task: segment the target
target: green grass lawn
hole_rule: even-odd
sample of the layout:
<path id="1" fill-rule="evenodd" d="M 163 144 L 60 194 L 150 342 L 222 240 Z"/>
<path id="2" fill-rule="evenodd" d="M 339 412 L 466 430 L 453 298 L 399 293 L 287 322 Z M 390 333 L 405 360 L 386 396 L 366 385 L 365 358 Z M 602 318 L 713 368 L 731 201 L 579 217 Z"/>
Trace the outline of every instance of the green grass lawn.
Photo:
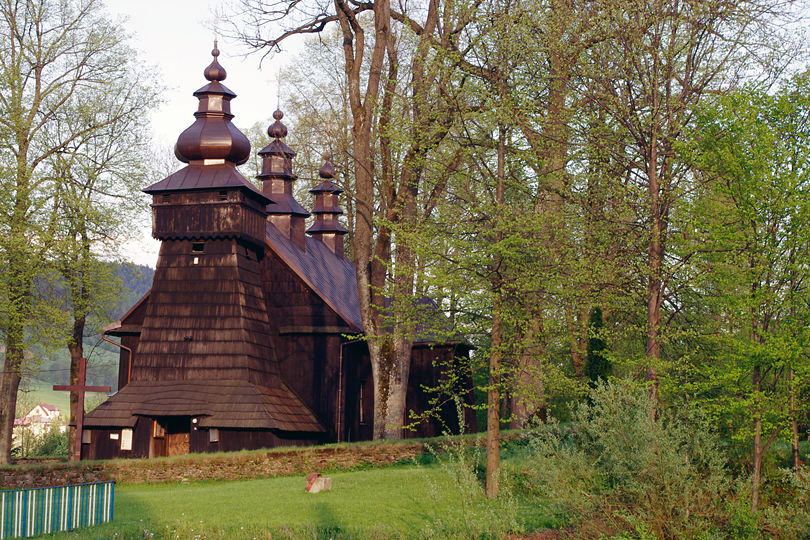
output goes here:
<path id="1" fill-rule="evenodd" d="M 83 538 L 189 538 L 419 538 L 478 537 L 510 531 L 535 530 L 552 524 L 544 508 L 507 499 L 494 504 L 472 495 L 441 466 L 400 466 L 382 469 L 330 474 L 333 479 L 333 491 L 307 495 L 303 490 L 306 481 L 300 477 L 292 477 L 231 482 L 201 482 L 184 484 L 138 485 L 116 486 L 114 522 L 91 529 L 75 531 L 68 536 Z"/>

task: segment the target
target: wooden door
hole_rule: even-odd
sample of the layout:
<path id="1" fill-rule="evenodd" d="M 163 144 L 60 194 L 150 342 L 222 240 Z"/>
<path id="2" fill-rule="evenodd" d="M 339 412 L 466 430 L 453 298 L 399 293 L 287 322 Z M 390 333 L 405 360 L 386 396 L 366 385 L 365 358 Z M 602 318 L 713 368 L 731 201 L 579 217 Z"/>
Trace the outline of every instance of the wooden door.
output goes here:
<path id="1" fill-rule="evenodd" d="M 182 432 L 180 433 L 167 433 L 166 437 L 167 449 L 167 455 L 170 456 L 189 454 L 189 432 Z"/>
<path id="2" fill-rule="evenodd" d="M 150 457 L 155 457 L 181 455 L 188 454 L 189 450 L 190 417 L 161 417 L 153 420 L 152 438 L 150 448 Z"/>

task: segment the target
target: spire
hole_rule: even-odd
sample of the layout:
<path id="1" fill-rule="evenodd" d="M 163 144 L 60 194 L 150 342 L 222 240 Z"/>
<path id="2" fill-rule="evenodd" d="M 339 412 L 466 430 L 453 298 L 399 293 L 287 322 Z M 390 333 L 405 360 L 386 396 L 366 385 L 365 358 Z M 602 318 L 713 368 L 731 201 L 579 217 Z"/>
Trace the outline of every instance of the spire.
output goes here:
<path id="1" fill-rule="evenodd" d="M 304 220 L 310 215 L 295 199 L 293 195 L 293 183 L 297 178 L 292 171 L 292 160 L 296 153 L 281 140 L 288 134 L 287 127 L 280 121 L 284 117 L 282 110 L 276 110 L 273 114 L 274 122 L 268 127 L 267 134 L 274 139 L 258 153 L 262 160 L 262 169 L 257 178 L 262 181 L 262 192 L 275 202 L 267 207 L 268 219 L 302 249 L 305 249 L 306 242 L 304 230 Z"/>
<path id="2" fill-rule="evenodd" d="M 220 164 L 227 161 L 238 165 L 246 162 L 250 154 L 250 142 L 231 122 L 233 116 L 230 110 L 230 101 L 237 95 L 220 83 L 227 77 L 225 69 L 218 62 L 219 50 L 215 39 L 212 52 L 213 60 L 203 73 L 209 83 L 192 94 L 199 99 L 198 111 L 193 114 L 197 120 L 179 136 L 175 148 L 175 155 L 182 162 L 194 164 L 195 161 L 202 161 L 201 165 Z"/>
<path id="3" fill-rule="evenodd" d="M 325 162 L 318 172 L 322 181 L 319 185 L 309 191 L 315 195 L 315 206 L 311 212 L 316 216 L 313 225 L 307 231 L 312 237 L 323 242 L 334 253 L 340 257 L 344 256 L 343 236 L 349 231 L 340 224 L 338 218 L 343 212 L 338 203 L 338 195 L 344 191 L 332 182 L 335 172 L 329 156 L 325 156 Z"/>

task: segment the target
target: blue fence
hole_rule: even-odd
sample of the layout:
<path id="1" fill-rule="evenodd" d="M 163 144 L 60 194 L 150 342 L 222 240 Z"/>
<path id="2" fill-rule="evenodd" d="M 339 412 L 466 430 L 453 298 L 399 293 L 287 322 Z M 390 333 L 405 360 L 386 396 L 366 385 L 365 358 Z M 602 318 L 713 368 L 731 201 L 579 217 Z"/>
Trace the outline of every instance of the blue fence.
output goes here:
<path id="1" fill-rule="evenodd" d="M 92 526 L 111 521 L 113 517 L 114 489 L 114 482 L 84 484 L 30 489 L 0 491 L 0 538 L 30 537 L 60 531 L 68 531 L 76 528 Z"/>

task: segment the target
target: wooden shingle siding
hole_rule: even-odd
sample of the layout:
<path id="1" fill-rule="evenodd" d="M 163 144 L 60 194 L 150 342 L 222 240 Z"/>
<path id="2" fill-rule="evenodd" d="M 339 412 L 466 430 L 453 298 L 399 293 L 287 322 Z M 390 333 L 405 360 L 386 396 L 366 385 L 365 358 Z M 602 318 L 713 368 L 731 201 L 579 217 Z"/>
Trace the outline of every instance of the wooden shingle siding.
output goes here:
<path id="1" fill-rule="evenodd" d="M 277 368 L 270 345 L 271 332 L 261 287 L 258 254 L 231 240 L 206 240 L 203 254 L 192 255 L 192 241 L 163 242 L 138 348 L 138 362 L 133 371 L 133 380 L 158 380 L 235 378 L 270 386 L 278 386 Z M 193 257 L 198 257 L 198 264 L 193 264 Z"/>
<path id="2" fill-rule="evenodd" d="M 159 196 L 152 206 L 153 214 L 153 237 L 162 240 L 205 239 L 218 239 L 237 238 L 259 245 L 263 243 L 265 223 L 266 219 L 261 205 L 249 198 L 227 194 L 229 200 L 221 201 L 219 191 L 195 192 L 176 194 L 172 204 L 161 203 Z"/>

